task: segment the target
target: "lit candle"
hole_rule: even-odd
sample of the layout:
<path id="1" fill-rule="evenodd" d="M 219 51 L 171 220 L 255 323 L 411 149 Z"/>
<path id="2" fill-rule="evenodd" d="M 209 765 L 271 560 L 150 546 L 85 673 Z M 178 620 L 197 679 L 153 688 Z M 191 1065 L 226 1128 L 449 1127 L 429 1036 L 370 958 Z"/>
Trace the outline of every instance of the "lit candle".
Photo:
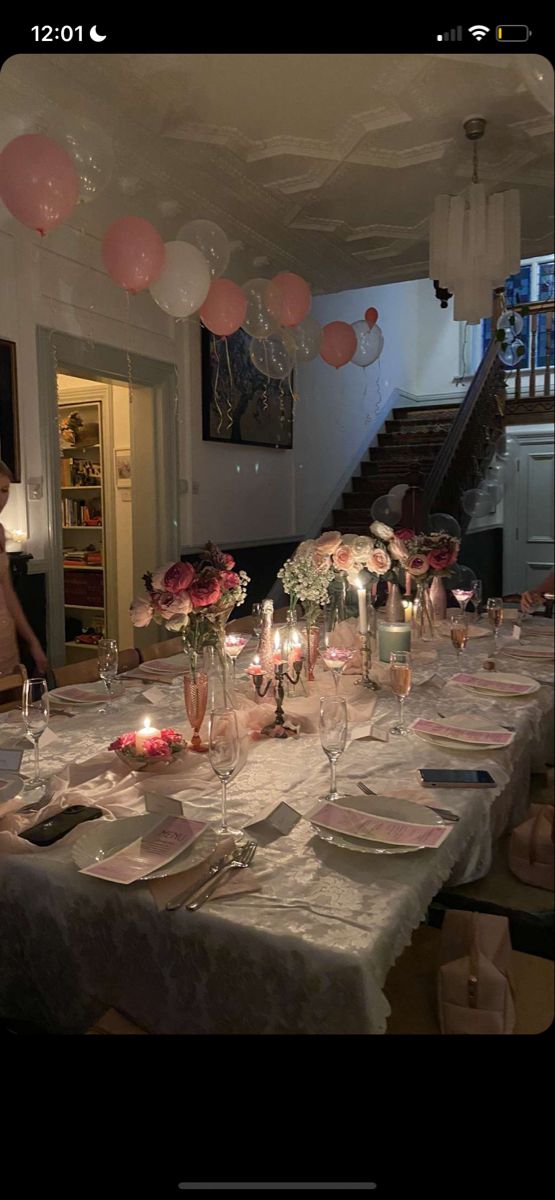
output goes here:
<path id="1" fill-rule="evenodd" d="M 290 656 L 291 658 L 291 662 L 299 662 L 302 658 L 302 647 L 301 640 L 298 634 L 295 633 L 292 640 L 292 647 Z"/>
<path id="2" fill-rule="evenodd" d="M 252 662 L 247 669 L 247 673 L 251 676 L 261 676 L 263 672 L 260 660 L 260 656 L 256 654 Z"/>
<path id="3" fill-rule="evenodd" d="M 160 736 L 160 730 L 152 727 L 149 719 L 145 718 L 144 724 L 141 730 L 135 732 L 135 745 L 136 753 L 139 754 L 143 753 L 144 742 L 151 738 Z"/>
<path id="4" fill-rule="evenodd" d="M 358 579 L 358 596 L 359 618 L 359 631 L 363 634 L 367 633 L 368 629 L 367 596 L 366 588 Z"/>
<path id="5" fill-rule="evenodd" d="M 274 641 L 274 652 L 272 656 L 272 660 L 275 665 L 278 665 L 285 661 L 283 655 L 281 647 L 281 639 L 279 630 L 276 630 Z"/>
<path id="6" fill-rule="evenodd" d="M 408 600 L 403 600 L 403 606 L 405 614 L 405 622 L 410 623 L 412 619 L 413 611 L 413 606 L 412 601 Z"/>

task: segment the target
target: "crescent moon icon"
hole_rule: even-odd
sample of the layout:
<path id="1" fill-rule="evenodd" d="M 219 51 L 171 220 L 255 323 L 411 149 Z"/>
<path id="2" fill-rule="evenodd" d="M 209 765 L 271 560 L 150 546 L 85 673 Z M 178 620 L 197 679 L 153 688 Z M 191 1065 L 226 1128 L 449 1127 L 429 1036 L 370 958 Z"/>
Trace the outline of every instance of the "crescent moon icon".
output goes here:
<path id="1" fill-rule="evenodd" d="M 100 35 L 97 30 L 95 25 L 93 25 L 90 30 L 90 36 L 93 41 L 97 42 L 101 42 L 106 40 L 107 35 Z"/>

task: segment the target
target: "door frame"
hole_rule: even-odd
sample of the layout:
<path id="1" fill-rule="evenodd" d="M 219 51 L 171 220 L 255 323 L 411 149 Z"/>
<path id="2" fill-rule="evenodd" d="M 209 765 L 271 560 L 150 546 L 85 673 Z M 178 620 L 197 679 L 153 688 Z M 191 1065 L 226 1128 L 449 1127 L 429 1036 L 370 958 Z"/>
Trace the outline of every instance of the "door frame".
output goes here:
<path id="1" fill-rule="evenodd" d="M 522 581 L 518 578 L 519 563 L 513 549 L 520 541 L 516 532 L 522 528 L 525 515 L 524 508 L 526 501 L 523 495 L 523 473 L 521 469 L 521 451 L 530 445 L 544 446 L 553 452 L 555 428 L 554 424 L 539 424 L 537 425 L 518 425 L 506 427 L 507 436 L 515 440 L 519 449 L 514 455 L 515 470 L 512 485 L 506 486 L 503 507 L 503 591 L 505 595 L 523 590 Z M 545 575 L 550 568 L 546 567 Z"/>
<path id="2" fill-rule="evenodd" d="M 163 461 L 163 471 L 158 470 L 159 492 L 157 497 L 161 530 L 160 561 L 170 561 L 179 558 L 178 498 L 178 439 L 175 432 L 177 383 L 176 363 L 147 358 L 114 346 L 87 341 L 47 327 L 37 326 L 39 433 L 45 452 L 45 496 L 47 513 L 48 541 L 45 551 L 48 650 L 51 666 L 63 665 L 65 657 L 64 601 L 61 534 L 59 516 L 60 474 L 59 466 L 57 373 L 66 373 L 91 381 L 110 384 L 114 382 L 149 387 L 154 391 L 162 417 L 158 459 Z"/>

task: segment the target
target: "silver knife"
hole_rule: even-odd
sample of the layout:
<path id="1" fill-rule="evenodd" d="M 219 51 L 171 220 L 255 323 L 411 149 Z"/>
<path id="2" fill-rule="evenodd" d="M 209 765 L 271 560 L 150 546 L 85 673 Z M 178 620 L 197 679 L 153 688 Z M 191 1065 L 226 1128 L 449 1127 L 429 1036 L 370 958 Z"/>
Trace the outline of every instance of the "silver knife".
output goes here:
<path id="1" fill-rule="evenodd" d="M 189 900 L 186 906 L 188 911 L 194 911 L 204 903 L 216 889 L 219 885 L 220 877 L 234 870 L 243 868 L 249 865 L 253 858 L 257 846 L 257 842 L 248 842 L 236 851 L 231 862 L 225 865 L 209 883 L 199 888 Z"/>
<path id="2" fill-rule="evenodd" d="M 227 866 L 232 861 L 235 852 L 231 851 L 211 865 L 203 878 L 190 885 L 166 904 L 166 911 L 173 911 L 179 909 L 186 900 L 190 899 L 201 889 L 205 886 Z"/>
<path id="3" fill-rule="evenodd" d="M 424 807 L 435 813 L 447 823 L 455 823 L 459 821 L 460 817 L 450 810 L 448 810 L 429 805 L 420 805 L 417 807 Z M 359 781 L 357 785 L 359 789 L 368 795 L 377 795 L 371 790 L 363 782 Z"/>

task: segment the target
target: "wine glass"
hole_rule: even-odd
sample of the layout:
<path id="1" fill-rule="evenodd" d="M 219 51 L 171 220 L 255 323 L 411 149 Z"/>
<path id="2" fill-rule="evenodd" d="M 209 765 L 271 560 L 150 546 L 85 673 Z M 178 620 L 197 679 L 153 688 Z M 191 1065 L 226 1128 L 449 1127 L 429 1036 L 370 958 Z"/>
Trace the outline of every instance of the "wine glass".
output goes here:
<path id="1" fill-rule="evenodd" d="M 503 607 L 503 599 L 499 597 L 493 597 L 488 599 L 486 609 L 489 622 L 493 628 L 494 640 L 494 651 L 497 652 L 499 631 L 502 623 L 504 614 Z"/>
<path id="2" fill-rule="evenodd" d="M 220 780 L 222 787 L 222 822 L 216 829 L 217 834 L 238 838 L 243 836 L 243 831 L 229 826 L 227 818 L 227 788 L 230 779 L 239 764 L 240 754 L 240 740 L 236 714 L 234 709 L 218 709 L 210 714 L 209 723 L 209 760 L 213 770 Z"/>
<path id="3" fill-rule="evenodd" d="M 459 604 L 463 613 L 465 612 L 467 603 L 471 600 L 474 595 L 476 580 L 472 580 L 468 587 L 453 588 L 452 592 Z"/>
<path id="4" fill-rule="evenodd" d="M 330 790 L 325 799 L 333 802 L 339 799 L 336 782 L 336 765 L 338 759 L 345 749 L 348 729 L 347 706 L 345 699 L 336 695 L 332 697 L 321 697 L 320 702 L 320 738 L 322 747 L 329 760 L 331 769 Z"/>
<path id="5" fill-rule="evenodd" d="M 49 723 L 49 699 L 46 679 L 33 677 L 24 681 L 22 693 L 22 716 L 27 733 L 35 743 L 34 776 L 24 784 L 24 792 L 42 790 L 46 789 L 46 781 L 40 776 L 39 763 L 39 739 Z"/>
<path id="6" fill-rule="evenodd" d="M 236 672 L 236 660 L 248 642 L 250 638 L 237 634 L 229 634 L 225 636 L 224 642 L 226 655 L 232 660 L 232 676 L 234 689 L 236 686 L 237 681 Z"/>
<path id="7" fill-rule="evenodd" d="M 113 699 L 112 694 L 112 685 L 117 676 L 118 670 L 118 649 L 116 639 L 103 638 L 98 644 L 98 670 L 99 676 L 104 682 L 108 692 L 109 705 L 111 705 Z M 104 713 L 110 709 L 103 708 Z"/>
<path id="8" fill-rule="evenodd" d="M 476 584 L 476 580 L 472 569 L 461 564 L 457 564 L 453 570 L 451 586 L 451 591 L 453 595 L 457 600 L 462 611 L 465 611 L 467 603 L 473 597 Z"/>
<path id="9" fill-rule="evenodd" d="M 407 734 L 407 730 L 404 724 L 404 703 L 411 690 L 412 680 L 411 656 L 409 652 L 390 652 L 390 683 L 393 693 L 398 696 L 399 710 L 399 723 L 390 729 L 391 734 L 397 736 L 403 736 Z"/>
<path id="10" fill-rule="evenodd" d="M 260 603 L 253 603 L 251 613 L 254 621 L 253 626 L 253 635 L 257 638 L 259 638 L 262 631 L 262 608 Z"/>
<path id="11" fill-rule="evenodd" d="M 339 684 L 340 678 L 348 662 L 352 659 L 354 652 L 354 648 L 335 647 L 327 644 L 319 652 L 320 655 L 325 665 L 332 673 L 334 682 L 335 694 L 339 695 Z"/>
<path id="12" fill-rule="evenodd" d="M 457 655 L 457 659 L 460 660 L 460 656 L 462 651 L 466 646 L 468 639 L 468 623 L 465 615 L 460 613 L 453 613 L 450 619 L 450 636 Z"/>

